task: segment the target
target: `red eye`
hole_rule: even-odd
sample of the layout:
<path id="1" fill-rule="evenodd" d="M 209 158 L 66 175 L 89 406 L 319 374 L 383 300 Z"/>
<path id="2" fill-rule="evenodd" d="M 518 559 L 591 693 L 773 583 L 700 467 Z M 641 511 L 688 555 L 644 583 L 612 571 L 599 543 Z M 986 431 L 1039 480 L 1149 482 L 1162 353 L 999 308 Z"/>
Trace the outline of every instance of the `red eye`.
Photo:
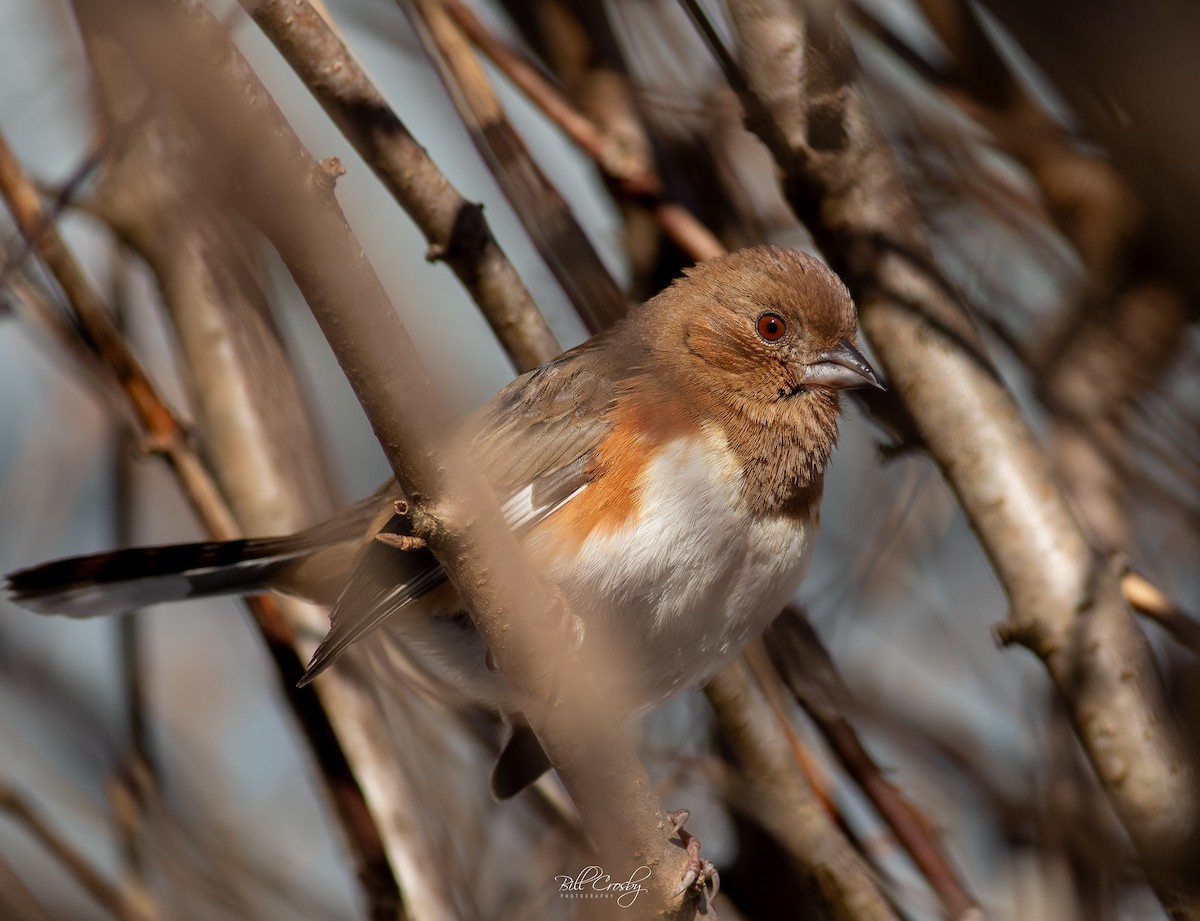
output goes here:
<path id="1" fill-rule="evenodd" d="M 786 331 L 786 323 L 782 317 L 774 313 L 764 313 L 757 318 L 756 328 L 759 335 L 767 342 L 777 342 L 783 337 Z"/>

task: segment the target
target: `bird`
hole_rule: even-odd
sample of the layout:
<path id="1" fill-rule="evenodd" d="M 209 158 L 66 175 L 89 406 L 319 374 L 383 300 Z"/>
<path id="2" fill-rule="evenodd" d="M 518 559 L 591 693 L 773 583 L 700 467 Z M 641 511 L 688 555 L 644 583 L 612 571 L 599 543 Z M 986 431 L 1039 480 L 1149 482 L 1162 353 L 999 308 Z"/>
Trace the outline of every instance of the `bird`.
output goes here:
<path id="1" fill-rule="evenodd" d="M 825 471 L 836 443 L 842 390 L 883 385 L 856 345 L 857 315 L 851 296 L 837 275 L 815 256 L 780 246 L 757 246 L 701 262 L 604 332 L 512 381 L 463 424 L 469 454 L 484 472 L 507 521 L 545 582 L 579 619 L 585 641 L 594 634 L 614 638 L 622 654 L 621 690 L 637 709 L 647 709 L 712 677 L 768 625 L 801 586 L 817 531 Z M 485 644 L 434 555 L 414 540 L 399 486 L 391 482 L 322 524 L 285 536 L 125 549 L 45 563 L 6 576 L 11 599 L 34 611 L 84 617 L 122 613 L 151 604 L 187 598 L 275 591 L 331 606 L 329 631 L 314 653 L 302 682 L 312 681 L 349 646 L 382 627 L 475 701 L 503 713 L 514 728 L 492 774 L 492 793 L 511 797 L 549 767 L 504 676 L 491 666 Z"/>

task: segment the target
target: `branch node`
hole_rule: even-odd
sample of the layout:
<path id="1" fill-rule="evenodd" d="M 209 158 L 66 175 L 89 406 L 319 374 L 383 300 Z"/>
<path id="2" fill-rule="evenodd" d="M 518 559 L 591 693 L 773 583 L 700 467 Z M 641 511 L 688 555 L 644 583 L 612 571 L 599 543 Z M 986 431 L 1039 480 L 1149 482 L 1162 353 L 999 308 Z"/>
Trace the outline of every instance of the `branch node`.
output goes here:
<path id="1" fill-rule="evenodd" d="M 1047 634 L 1043 626 L 1036 619 L 1022 618 L 1008 621 L 994 626 L 992 631 L 994 639 L 999 647 L 1006 648 L 1016 645 L 1024 646 L 1039 655 L 1043 655 L 1048 652 L 1046 645 Z"/>
<path id="2" fill-rule="evenodd" d="M 168 456 L 173 446 L 171 437 L 167 434 L 156 432 L 148 432 L 135 442 L 133 446 L 134 456 L 139 459 Z"/>
<path id="3" fill-rule="evenodd" d="M 427 545 L 425 540 L 417 536 L 389 533 L 379 533 L 375 535 L 375 540 L 385 545 L 405 552 L 420 549 L 424 549 Z"/>
<path id="4" fill-rule="evenodd" d="M 346 173 L 346 169 L 338 156 L 332 156 L 320 160 L 319 164 L 322 171 L 327 178 L 334 182 Z"/>

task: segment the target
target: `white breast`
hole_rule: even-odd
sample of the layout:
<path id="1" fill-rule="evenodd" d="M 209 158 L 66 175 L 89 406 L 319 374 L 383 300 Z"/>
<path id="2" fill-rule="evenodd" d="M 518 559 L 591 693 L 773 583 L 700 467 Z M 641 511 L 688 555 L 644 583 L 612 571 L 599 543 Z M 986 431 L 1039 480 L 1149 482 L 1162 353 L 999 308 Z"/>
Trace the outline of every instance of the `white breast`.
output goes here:
<path id="1" fill-rule="evenodd" d="M 642 473 L 640 516 L 616 535 L 592 534 L 572 559 L 547 553 L 547 577 L 561 588 L 574 609 L 587 623 L 612 624 L 621 648 L 627 650 L 629 674 L 651 705 L 688 686 L 707 680 L 762 631 L 797 591 L 808 564 L 813 527 L 791 516 L 752 517 L 741 498 L 742 480 L 736 460 L 721 434 L 712 432 L 673 441 Z"/>

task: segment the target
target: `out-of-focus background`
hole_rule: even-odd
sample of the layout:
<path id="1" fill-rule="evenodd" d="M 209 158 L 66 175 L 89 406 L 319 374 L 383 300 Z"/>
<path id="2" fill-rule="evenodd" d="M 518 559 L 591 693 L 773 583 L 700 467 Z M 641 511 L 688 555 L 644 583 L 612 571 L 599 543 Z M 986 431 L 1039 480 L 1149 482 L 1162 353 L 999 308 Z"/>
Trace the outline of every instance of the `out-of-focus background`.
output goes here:
<path id="1" fill-rule="evenodd" d="M 1200 181 L 1194 89 L 1196 16 L 1182 4 L 1064 3 L 1035 15 L 1041 4 L 867 0 L 840 10 L 863 68 L 870 100 L 927 222 L 940 267 L 961 295 L 1098 544 L 1123 555 L 1184 611 L 1200 612 L 1200 387 L 1195 292 L 1199 286 L 1187 208 Z M 1007 604 L 987 561 L 933 464 L 919 451 L 891 450 L 895 440 L 849 403 L 827 487 L 817 557 L 799 599 L 855 695 L 855 723 L 889 778 L 921 806 L 988 918 L 1152 918 L 1161 916 L 1036 660 L 993 639 Z M 363 913 L 355 871 L 260 643 L 236 601 L 184 603 L 138 615 L 140 707 L 131 709 L 120 622 L 40 618 L 0 601 L 0 787 L 35 811 L 149 918 L 353 918 Z M 121 545 L 198 539 L 203 535 L 163 464 L 137 452 L 108 393 L 18 307 L 27 287 L 58 309 L 60 295 L 6 218 L 0 221 L 0 570 Z M 570 95 L 587 82 L 587 67 L 607 68 L 639 119 L 669 190 L 732 247 L 763 241 L 812 246 L 781 197 L 770 156 L 741 126 L 736 102 L 685 15 L 672 1 L 474 3 L 472 7 L 496 36 L 542 60 Z M 57 223 L 100 291 L 121 305 L 128 338 L 171 404 L 188 419 L 196 402 L 152 274 L 87 206 L 95 173 L 80 170 L 97 144 L 96 86 L 71 3 L 14 0 L 0 6 L 0 132 L 48 196 L 80 179 Z M 337 196 L 449 405 L 464 415 L 508 381 L 515 371 L 452 273 L 426 259 L 427 244 L 250 19 L 231 3 L 210 4 L 314 156 L 341 159 Z M 375 85 L 463 196 L 484 203 L 486 217 L 564 348 L 586 338 L 585 328 L 485 165 L 398 5 L 382 0 L 335 0 L 327 9 Z M 612 196 L 595 164 L 490 64 L 485 69 L 515 129 L 572 210 L 610 274 L 636 302 L 690 262 L 648 225 L 647 210 Z M 738 892 L 753 836 L 724 802 L 705 702 L 694 690 L 630 727 L 667 805 L 688 807 L 707 856 L 728 872 L 731 917 L 822 917 L 806 898 L 771 909 Z M 359 499 L 384 479 L 388 466 L 328 348 L 278 260 L 262 246 L 260 276 L 307 401 L 336 502 Z M 538 807 L 481 805 L 496 823 L 490 850 L 450 834 L 445 872 L 458 916 L 531 918 L 561 911 Z M 800 713 L 794 723 L 815 764 L 813 775 L 907 918 L 941 917 L 937 901 Z M 40 917 L 13 893 L 10 870 L 52 918 L 105 918 L 110 912 L 11 810 L 0 813 L 0 915 Z M 442 737 L 399 740 L 429 751 L 426 782 L 442 762 L 460 808 L 485 800 L 489 751 L 453 726 Z M 1174 709 L 1197 728 L 1195 658 L 1146 620 Z M 574 62 L 550 10 L 604 19 L 612 45 Z M 154 803 L 127 802 L 131 720 L 139 720 L 155 767 Z M 606 106 L 599 88 L 574 100 L 593 116 Z"/>

